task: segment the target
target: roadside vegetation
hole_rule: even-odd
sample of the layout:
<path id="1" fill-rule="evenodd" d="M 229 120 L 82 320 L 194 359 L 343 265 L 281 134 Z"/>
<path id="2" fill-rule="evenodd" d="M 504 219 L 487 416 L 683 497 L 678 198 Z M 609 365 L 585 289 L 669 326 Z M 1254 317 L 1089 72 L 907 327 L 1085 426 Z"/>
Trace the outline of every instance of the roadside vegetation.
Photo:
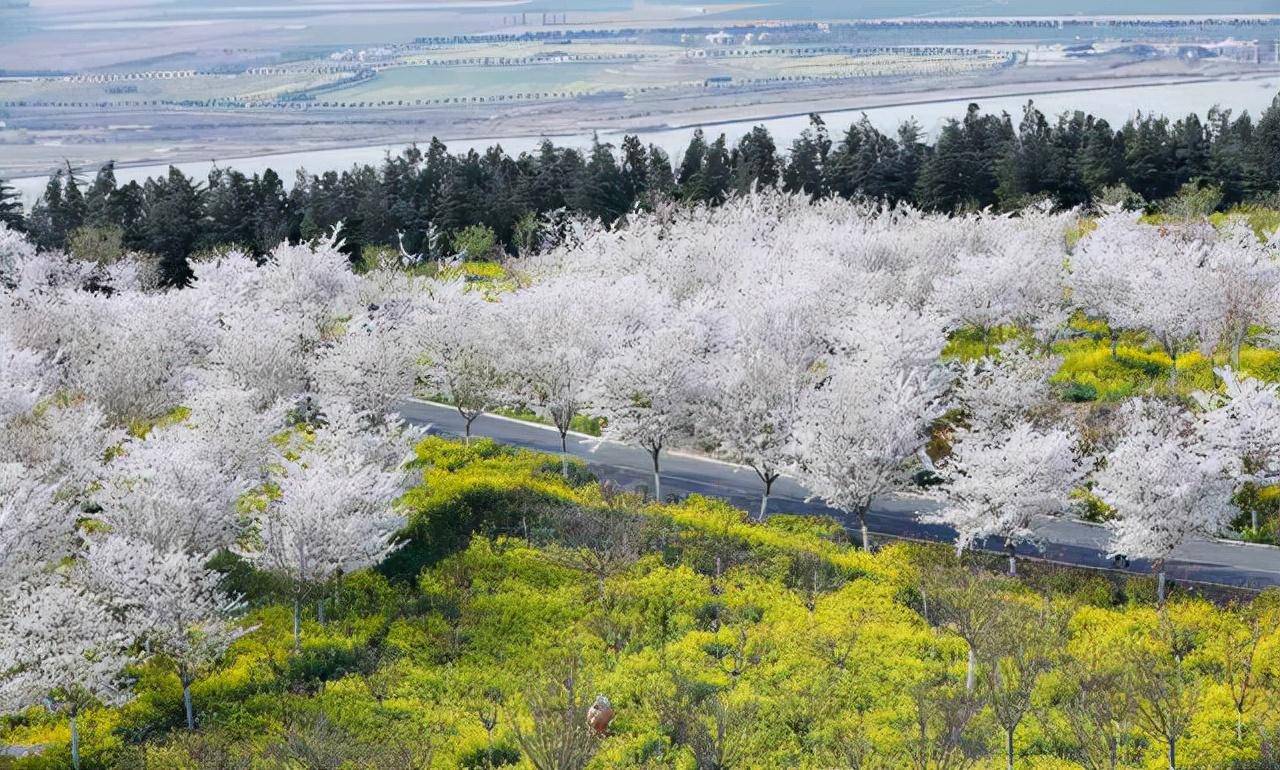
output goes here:
<path id="1" fill-rule="evenodd" d="M 314 596 L 327 604 L 323 622 L 308 608 L 301 650 L 292 647 L 288 606 L 271 580 L 235 560 L 221 564 L 252 605 L 244 621 L 256 626 L 192 692 L 201 716 L 197 731 L 184 730 L 178 679 L 158 661 L 136 667 L 135 699 L 117 710 L 90 709 L 82 716 L 84 767 L 161 768 L 689 767 L 1004 767 L 1011 732 L 1015 767 L 1164 768 L 1172 739 L 1179 768 L 1269 767 L 1280 731 L 1280 597 L 1268 595 L 1239 606 L 1179 594 L 1157 613 L 1152 579 L 1031 570 L 1014 582 L 942 547 L 888 545 L 872 556 L 855 549 L 832 522 L 778 514 L 762 524 L 719 502 L 697 498 L 662 506 L 603 488 L 577 469 L 566 481 L 556 458 L 493 445 L 428 439 L 414 453 L 419 483 L 405 495 L 405 545 L 379 569 L 346 575 Z M 4 740 L 48 746 L 43 755 L 11 763 L 16 768 L 66 767 L 66 724 L 35 708 L 7 718 Z M 587 728 L 586 712 L 602 694 L 614 714 L 602 736 Z M 973 648 L 972 689 L 965 686 Z"/>

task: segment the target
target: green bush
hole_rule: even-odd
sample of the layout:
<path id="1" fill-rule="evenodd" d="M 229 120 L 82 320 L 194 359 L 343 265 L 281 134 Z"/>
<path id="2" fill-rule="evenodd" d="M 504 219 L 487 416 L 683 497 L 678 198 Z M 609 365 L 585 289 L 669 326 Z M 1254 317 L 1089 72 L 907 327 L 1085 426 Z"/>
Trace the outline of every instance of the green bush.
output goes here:
<path id="1" fill-rule="evenodd" d="M 522 755 L 518 747 L 510 743 L 497 742 L 492 746 L 482 745 L 472 747 L 462 752 L 458 758 L 458 767 L 468 770 L 487 770 L 491 768 L 510 766 L 519 764 Z"/>
<path id="2" fill-rule="evenodd" d="M 1091 402 L 1097 400 L 1098 396 L 1098 392 L 1095 386 L 1088 384 L 1076 382 L 1071 382 L 1063 391 L 1063 399 L 1069 402 L 1078 403 Z"/>
<path id="3" fill-rule="evenodd" d="M 455 233 L 452 239 L 452 245 L 455 253 L 463 255 L 465 260 L 486 260 L 492 258 L 497 241 L 494 231 L 485 225 L 470 225 Z"/>
<path id="4" fill-rule="evenodd" d="M 537 454 L 502 447 L 489 440 L 473 441 L 469 447 L 432 436 L 417 447 L 416 464 L 423 469 L 424 482 L 402 498 L 409 520 L 399 536 L 404 545 L 379 568 L 386 576 L 410 581 L 424 566 L 467 546 L 474 532 L 491 536 L 524 531 L 530 517 L 548 506 L 566 505 L 576 500 L 576 491 L 559 474 L 560 463 Z"/>

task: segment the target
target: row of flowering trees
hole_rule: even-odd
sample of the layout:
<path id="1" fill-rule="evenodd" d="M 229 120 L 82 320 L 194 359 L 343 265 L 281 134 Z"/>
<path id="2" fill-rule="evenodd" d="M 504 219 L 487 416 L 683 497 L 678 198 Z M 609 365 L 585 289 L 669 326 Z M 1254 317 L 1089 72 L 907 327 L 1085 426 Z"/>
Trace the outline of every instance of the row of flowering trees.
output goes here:
<path id="1" fill-rule="evenodd" d="M 0 228 L 0 708 L 9 711 L 42 704 L 69 715 L 76 753 L 76 716 L 86 704 L 125 699 L 127 665 L 149 655 L 171 663 L 183 685 L 188 724 L 195 722 L 190 686 L 245 629 L 209 558 L 230 550 L 283 577 L 293 586 L 295 645 L 300 637 L 301 604 L 319 586 L 381 561 L 394 547 L 410 432 L 393 417 L 397 403 L 418 391 L 450 400 L 467 422 L 500 405 L 531 406 L 557 427 L 564 447 L 575 415 L 599 415 L 608 437 L 642 446 L 653 457 L 653 494 L 661 496 L 661 459 L 673 446 L 705 450 L 754 469 L 763 485 L 759 515 L 766 515 L 773 483 L 786 472 L 862 525 L 874 500 L 917 489 L 911 477 L 923 467 L 943 477 L 935 518 L 956 528 L 961 547 L 997 536 L 1010 546 L 1035 539 L 1042 516 L 1063 513 L 1073 492 L 1085 486 L 1114 509 L 1111 550 L 1161 561 L 1188 538 L 1219 533 L 1231 518 L 1234 487 L 1267 472 L 1276 456 L 1280 400 L 1274 387 L 1223 368 L 1222 387 L 1193 404 L 1139 397 L 1124 407 L 1120 430 L 1082 438 L 1081 416 L 1054 397 L 1048 348 L 1078 311 L 1106 318 L 1113 331 L 1143 332 L 1175 359 L 1192 348 L 1237 350 L 1256 329 L 1275 325 L 1276 248 L 1245 229 L 1146 226 L 1123 214 L 1108 215 L 1073 249 L 1067 243 L 1078 218 L 1031 208 L 1017 216 L 946 217 L 768 194 L 747 197 L 715 210 L 661 210 L 608 229 L 583 223 L 562 228 L 548 247 L 511 265 L 511 291 L 385 266 L 357 276 L 333 241 L 277 247 L 261 264 L 235 251 L 193 265 L 190 286 L 160 291 L 143 258 L 98 265 L 34 249 L 18 235 Z M 983 355 L 962 365 L 942 352 L 955 333 L 977 334 Z M 997 345 L 1012 327 L 1026 332 L 1019 345 Z"/>
<path id="2" fill-rule="evenodd" d="M 914 478 L 921 469 L 940 475 L 939 506 L 927 515 L 956 529 L 961 548 L 998 537 L 1009 550 L 1011 571 L 1017 544 L 1037 541 L 1042 517 L 1066 512 L 1085 490 L 1111 508 L 1111 552 L 1163 564 L 1184 541 L 1220 534 L 1237 515 L 1232 496 L 1246 482 L 1264 481 L 1280 456 L 1280 402 L 1275 387 L 1237 373 L 1241 346 L 1277 325 L 1280 238 L 1261 239 L 1245 223 L 1151 225 L 1119 212 L 1085 223 L 1086 235 L 1070 243 L 1082 227 L 1079 215 L 1032 208 L 1013 216 L 946 217 L 767 195 L 744 198 L 716 211 L 660 211 L 614 228 L 578 228 L 556 245 L 515 265 L 523 287 L 490 303 L 470 295 L 471 310 L 447 315 L 445 336 L 470 341 L 430 360 L 439 392 L 471 419 L 489 405 L 510 402 L 537 407 L 567 437 L 571 417 L 584 412 L 603 418 L 604 436 L 641 446 L 652 455 L 655 496 L 660 497 L 662 452 L 678 445 L 708 451 L 754 469 L 763 484 L 760 515 L 765 516 L 773 483 L 784 473 L 794 474 L 812 494 L 857 521 L 867 546 L 866 515 L 876 498 L 919 490 Z M 1086 410 L 1064 404 L 1051 380 L 1061 364 L 1051 353 L 1053 343 L 1074 333 L 1069 320 L 1080 315 L 1105 320 L 1112 336 L 1138 335 L 1168 355 L 1171 381 L 1188 351 L 1223 355 L 1216 391 L 1189 399 L 1141 397 L 1128 402 L 1101 432 Z M 942 353 L 957 333 L 977 337 L 981 353 L 967 363 Z M 999 345 L 1016 329 L 1016 342 Z"/>

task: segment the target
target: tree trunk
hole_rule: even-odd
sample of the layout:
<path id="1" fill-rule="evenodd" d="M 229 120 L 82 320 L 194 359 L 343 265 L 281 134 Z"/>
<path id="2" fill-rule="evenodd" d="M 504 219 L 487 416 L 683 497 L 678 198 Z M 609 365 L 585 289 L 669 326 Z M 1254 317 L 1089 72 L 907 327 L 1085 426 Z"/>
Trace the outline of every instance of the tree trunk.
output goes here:
<path id="1" fill-rule="evenodd" d="M 778 477 L 778 474 L 763 473 L 758 469 L 756 469 L 757 474 L 764 486 L 759 512 L 759 521 L 763 522 L 767 516 L 768 505 L 772 487 Z"/>
<path id="2" fill-rule="evenodd" d="M 1177 770 L 1176 759 L 1176 739 L 1168 739 L 1168 762 L 1169 770 Z"/>
<path id="3" fill-rule="evenodd" d="M 1110 347 L 1110 355 L 1113 360 L 1118 359 L 1118 334 L 1109 327 Z"/>
<path id="4" fill-rule="evenodd" d="M 293 645 L 295 653 L 300 650 L 301 628 L 301 599 L 300 595 L 295 595 L 293 606 Z"/>
<path id="5" fill-rule="evenodd" d="M 1012 577 L 1017 577 L 1016 545 L 1011 539 L 1007 539 L 1005 546 L 1008 562 L 1008 575 Z"/>
<path id="6" fill-rule="evenodd" d="M 1166 595 L 1166 573 L 1162 565 L 1160 565 L 1157 580 L 1157 600 L 1159 606 L 1164 606 Z"/>
<path id="7" fill-rule="evenodd" d="M 81 766 L 80 761 L 80 740 L 78 728 L 77 714 L 73 711 L 69 716 L 70 728 L 70 745 L 72 764 L 74 770 L 80 770 Z"/>
<path id="8" fill-rule="evenodd" d="M 316 606 L 317 620 L 320 625 L 324 625 L 326 621 L 325 614 L 325 597 L 321 597 L 317 599 Z"/>
<path id="9" fill-rule="evenodd" d="M 661 447 L 650 450 L 653 463 L 653 473 L 654 488 L 653 496 L 655 502 L 662 503 L 660 466 L 660 455 Z"/>
<path id="10" fill-rule="evenodd" d="M 1006 732 L 1006 748 L 1007 770 L 1014 770 L 1014 729 L 1008 729 Z"/>
<path id="11" fill-rule="evenodd" d="M 858 513 L 858 517 L 860 525 L 862 548 L 865 551 L 870 552 L 871 548 L 869 533 L 865 517 L 865 511 L 861 510 Z"/>
<path id="12" fill-rule="evenodd" d="M 1255 531 L 1259 528 L 1258 513 L 1256 507 L 1250 511 L 1251 517 L 1251 528 Z"/>
<path id="13" fill-rule="evenodd" d="M 191 692 L 191 681 L 183 677 L 182 684 L 184 707 L 188 730 L 195 730 L 193 703 Z"/>
<path id="14" fill-rule="evenodd" d="M 969 644 L 966 679 L 966 692 L 973 692 L 976 685 L 976 669 L 977 663 L 976 654 L 972 643 Z"/>
<path id="15" fill-rule="evenodd" d="M 1170 352 L 1171 362 L 1170 383 L 1171 387 L 1176 387 L 1178 378 L 1177 365 L 1177 350 Z"/>
<path id="16" fill-rule="evenodd" d="M 567 479 L 569 475 L 568 455 L 567 444 L 567 430 L 560 432 L 562 449 L 561 450 L 561 456 L 562 476 Z"/>
<path id="17" fill-rule="evenodd" d="M 769 498 L 769 493 L 767 485 L 766 488 L 761 498 L 761 502 L 758 515 L 758 521 L 762 522 L 765 520 L 767 513 Z"/>
<path id="18" fill-rule="evenodd" d="M 1236 723 L 1237 741 L 1243 741 L 1243 710 L 1239 707 L 1237 707 L 1237 725 Z"/>

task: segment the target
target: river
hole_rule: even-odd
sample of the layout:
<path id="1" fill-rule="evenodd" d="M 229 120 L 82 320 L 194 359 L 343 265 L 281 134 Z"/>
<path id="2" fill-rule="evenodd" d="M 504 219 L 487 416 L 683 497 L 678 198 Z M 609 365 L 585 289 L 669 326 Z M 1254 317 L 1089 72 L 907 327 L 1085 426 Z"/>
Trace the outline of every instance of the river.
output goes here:
<path id="1" fill-rule="evenodd" d="M 988 112 L 1008 111 L 1016 121 L 1029 98 L 1047 115 L 1054 116 L 1066 110 L 1082 109 L 1117 126 L 1140 111 L 1179 117 L 1195 111 L 1203 116 L 1214 104 L 1238 112 L 1248 110 L 1255 118 L 1267 108 L 1280 90 L 1280 72 L 1267 75 L 1229 79 L 1087 88 L 1080 90 L 1055 90 L 1042 84 L 1026 86 L 1041 92 L 993 97 L 978 97 L 962 94 L 905 94 L 902 103 L 884 105 L 884 97 L 868 97 L 868 103 L 881 106 L 821 113 L 836 140 L 847 126 L 865 112 L 872 123 L 885 132 L 894 132 L 902 122 L 914 118 L 929 136 L 935 134 L 948 118 L 961 118 L 969 102 L 976 101 Z M 378 163 L 389 153 L 398 152 L 404 144 L 350 147 L 217 160 L 218 166 L 236 168 L 249 175 L 273 168 L 285 181 L 292 180 L 300 168 L 312 173 L 345 169 L 357 164 Z M 786 115 L 742 120 L 702 126 L 711 137 L 723 132 L 731 143 L 758 124 L 768 128 L 780 149 L 786 148 L 809 123 L 806 115 Z M 500 143 L 506 152 L 513 155 L 536 148 L 543 136 L 519 136 L 444 139 L 453 153 Z M 642 139 L 665 149 L 677 162 L 697 125 L 668 125 L 638 132 Z M 116 168 L 121 184 L 167 173 L 169 163 Z M 24 177 L 11 182 L 21 192 L 25 205 L 30 206 L 43 190 L 48 177 Z M 201 179 L 209 174 L 213 161 L 174 163 L 184 173 Z M 588 146 L 591 140 L 589 134 L 546 136 L 560 145 Z M 622 135 L 602 131 L 600 140 L 618 145 Z"/>

